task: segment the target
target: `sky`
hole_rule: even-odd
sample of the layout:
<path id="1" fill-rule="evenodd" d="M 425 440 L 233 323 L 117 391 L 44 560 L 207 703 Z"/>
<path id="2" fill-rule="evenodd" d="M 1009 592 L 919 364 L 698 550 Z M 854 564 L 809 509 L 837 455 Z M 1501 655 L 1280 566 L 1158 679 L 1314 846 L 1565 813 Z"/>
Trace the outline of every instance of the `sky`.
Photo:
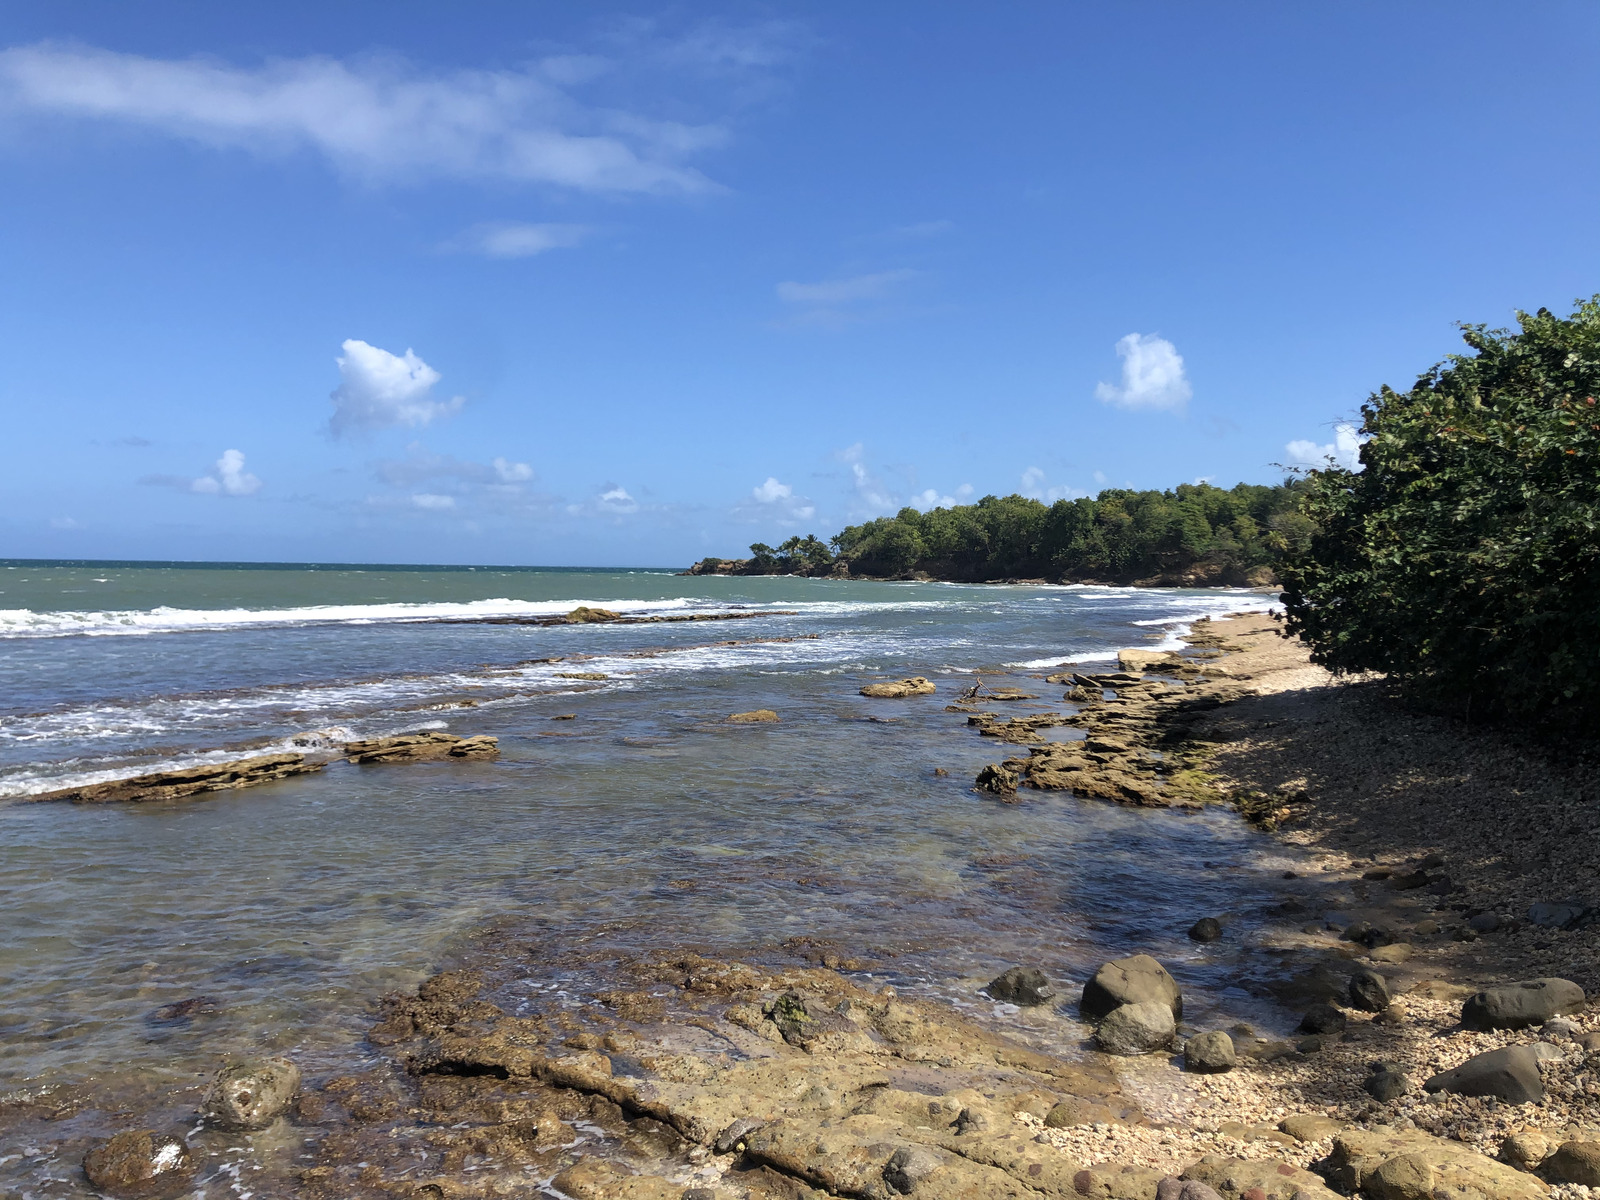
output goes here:
<path id="1" fill-rule="evenodd" d="M 1360 403 L 1381 385 L 1404 386 L 1460 345 L 1456 322 L 1512 325 L 1516 309 L 1557 309 L 1600 290 L 1600 4 L 1581 2 L 1123 2 L 683 4 L 147 3 L 7 0 L 0 31 L 0 557 L 672 566 L 894 513 L 1019 492 L 1049 502 L 1118 487 L 1277 482 L 1287 467 L 1352 458 Z"/>

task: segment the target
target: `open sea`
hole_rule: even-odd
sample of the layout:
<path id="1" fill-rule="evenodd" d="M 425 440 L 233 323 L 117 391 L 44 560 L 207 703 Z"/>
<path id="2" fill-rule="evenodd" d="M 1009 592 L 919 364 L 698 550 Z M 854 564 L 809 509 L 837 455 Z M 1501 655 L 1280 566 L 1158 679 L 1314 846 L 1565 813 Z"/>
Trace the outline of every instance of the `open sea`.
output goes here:
<path id="1" fill-rule="evenodd" d="M 1287 853 L 1220 810 L 1186 817 L 1034 792 L 1012 807 L 970 790 L 978 769 L 1007 751 L 943 708 L 979 677 L 1036 691 L 1034 708 L 1062 706 L 1045 668 L 1071 663 L 1108 665 L 1119 647 L 1171 647 L 1196 617 L 1270 607 L 1275 597 L 1242 591 L 681 577 L 667 571 L 0 562 L 0 1098 L 84 1086 L 149 1097 L 209 1075 L 226 1053 L 266 1050 L 295 1056 L 313 1080 L 358 1060 L 377 995 L 414 984 L 485 930 L 512 917 L 557 943 L 642 948 L 679 943 L 742 952 L 804 936 L 888 952 L 895 986 L 987 1010 L 975 989 L 1009 964 L 1037 964 L 1058 980 L 1080 980 L 1104 958 L 1145 949 L 1171 965 L 1198 1021 L 1214 1010 L 1277 1024 L 1284 1018 L 1240 983 L 1236 951 L 1192 945 L 1182 934 L 1197 916 L 1229 914 L 1243 930 L 1266 916 L 1239 907 L 1289 864 Z M 417 730 L 498 736 L 500 760 L 357 767 L 338 761 L 319 774 L 173 802 L 93 806 L 27 802 L 42 791 L 210 760 Z M 40 1196 L 85 1194 L 74 1165 L 0 1150 L 0 1185 Z M 581 604 L 638 616 L 740 611 L 748 620 L 543 627 L 503 620 L 560 615 Z M 938 695 L 894 702 L 860 697 L 863 683 L 911 673 L 934 680 Z M 729 713 L 773 708 L 777 724 L 729 725 Z M 580 996 L 586 980 L 553 970 L 545 986 Z"/>

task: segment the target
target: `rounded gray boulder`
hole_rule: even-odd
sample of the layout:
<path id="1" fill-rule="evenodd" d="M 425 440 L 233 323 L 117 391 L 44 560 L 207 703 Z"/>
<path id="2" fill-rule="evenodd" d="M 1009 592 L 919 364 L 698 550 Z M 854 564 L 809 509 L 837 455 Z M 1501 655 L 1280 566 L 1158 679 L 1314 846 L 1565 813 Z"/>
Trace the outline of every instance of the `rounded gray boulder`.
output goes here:
<path id="1" fill-rule="evenodd" d="M 1224 1031 L 1212 1031 L 1197 1035 L 1186 1042 L 1184 1049 L 1184 1065 L 1188 1071 L 1203 1073 L 1217 1073 L 1229 1071 L 1237 1064 L 1236 1051 L 1230 1036 Z"/>
<path id="2" fill-rule="evenodd" d="M 1468 998 L 1462 1008 L 1460 1022 L 1464 1027 L 1475 1030 L 1516 1029 L 1542 1024 L 1557 1016 L 1581 1011 L 1587 1006 L 1584 991 L 1578 984 L 1565 979 L 1549 977 L 1515 983 L 1481 991 Z"/>
<path id="3" fill-rule="evenodd" d="M 1021 1006 L 1040 1006 L 1055 998 L 1056 993 L 1043 972 L 1036 968 L 1026 967 L 1011 967 L 988 984 L 986 990 L 996 1000 Z"/>
<path id="4" fill-rule="evenodd" d="M 1391 996 L 1385 977 L 1369 969 L 1362 969 L 1351 975 L 1347 991 L 1351 1006 L 1367 1012 L 1381 1013 L 1391 1004 Z"/>
<path id="5" fill-rule="evenodd" d="M 1084 987 L 1079 1008 L 1085 1019 L 1093 1021 L 1107 1016 L 1119 1007 L 1153 1002 L 1168 1005 L 1175 1020 L 1182 1017 L 1182 999 L 1180 990 L 1168 971 L 1153 957 L 1140 954 L 1112 961 L 1102 965 Z"/>
<path id="6" fill-rule="evenodd" d="M 1432 1076 L 1423 1085 L 1425 1091 L 1432 1093 L 1441 1091 L 1467 1096 L 1492 1096 L 1510 1103 L 1522 1103 L 1541 1100 L 1545 1094 L 1539 1070 L 1539 1057 L 1531 1047 L 1518 1045 L 1477 1055 L 1455 1068 Z"/>
<path id="7" fill-rule="evenodd" d="M 1125 1056 L 1140 1055 L 1171 1047 L 1176 1034 L 1176 1024 L 1170 1005 L 1160 1001 L 1146 1001 L 1118 1007 L 1105 1017 L 1095 1031 L 1095 1040 L 1100 1049 L 1108 1053 Z"/>

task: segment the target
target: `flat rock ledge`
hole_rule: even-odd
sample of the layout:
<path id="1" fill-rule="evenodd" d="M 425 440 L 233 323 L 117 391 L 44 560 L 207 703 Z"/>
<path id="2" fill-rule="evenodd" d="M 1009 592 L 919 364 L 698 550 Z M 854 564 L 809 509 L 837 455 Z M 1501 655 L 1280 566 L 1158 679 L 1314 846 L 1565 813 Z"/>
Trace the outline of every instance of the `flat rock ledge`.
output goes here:
<path id="1" fill-rule="evenodd" d="M 482 735 L 464 738 L 455 735 L 434 731 L 345 743 L 343 749 L 350 762 L 361 765 L 458 759 L 488 759 L 498 756 L 498 738 Z"/>
<path id="2" fill-rule="evenodd" d="M 156 801 L 178 799 L 201 793 L 248 788 L 296 775 L 320 771 L 326 760 L 314 760 L 297 753 L 278 753 L 143 775 L 101 783 L 43 793 L 27 798 L 33 801 L 68 801 L 79 804 Z"/>

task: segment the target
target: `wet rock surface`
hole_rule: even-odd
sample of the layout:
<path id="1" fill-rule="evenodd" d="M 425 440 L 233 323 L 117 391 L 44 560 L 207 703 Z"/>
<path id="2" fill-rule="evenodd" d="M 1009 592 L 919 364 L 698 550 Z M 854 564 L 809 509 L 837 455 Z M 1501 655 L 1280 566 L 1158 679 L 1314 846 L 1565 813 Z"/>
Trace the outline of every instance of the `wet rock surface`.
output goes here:
<path id="1" fill-rule="evenodd" d="M 195 1181 L 196 1165 L 183 1141 L 177 1137 L 146 1129 L 120 1133 L 91 1149 L 85 1157 L 83 1167 L 86 1178 L 96 1190 L 119 1200 L 167 1200 L 188 1191 Z"/>
<path id="2" fill-rule="evenodd" d="M 278 753 L 137 776 L 125 779 L 42 793 L 27 798 L 33 801 L 68 801 L 82 804 L 147 802 L 178 799 L 204 793 L 253 787 L 298 775 L 320 771 L 326 760 L 316 760 L 299 753 Z"/>
<path id="3" fill-rule="evenodd" d="M 465 738 L 436 730 L 346 743 L 343 749 L 350 762 L 362 765 L 467 759 L 487 759 L 496 757 L 499 753 L 497 737 L 483 735 Z"/>
<path id="4" fill-rule="evenodd" d="M 873 698 L 905 698 L 923 695 L 934 694 L 937 690 L 935 685 L 923 677 L 913 677 L 898 681 L 868 684 L 860 689 L 860 695 Z"/>
<path id="5" fill-rule="evenodd" d="M 1057 993 L 1041 969 L 1026 967 L 1011 967 L 988 984 L 986 990 L 996 1000 L 1021 1006 L 1037 1006 L 1045 1004 L 1056 998 Z"/>
<path id="6" fill-rule="evenodd" d="M 203 1114 L 219 1127 L 227 1129 L 253 1130 L 266 1128 L 290 1107 L 298 1093 L 301 1081 L 301 1072 L 293 1062 L 284 1058 L 247 1059 L 228 1064 L 217 1075 L 203 1105 Z"/>
<path id="7" fill-rule="evenodd" d="M 1151 1002 L 1166 1005 L 1174 1018 L 1182 1018 L 1183 1007 L 1180 989 L 1164 966 L 1151 956 L 1140 954 L 1109 962 L 1101 966 L 1084 986 L 1079 1008 L 1086 1020 L 1102 1019 L 1121 1006 Z"/>

